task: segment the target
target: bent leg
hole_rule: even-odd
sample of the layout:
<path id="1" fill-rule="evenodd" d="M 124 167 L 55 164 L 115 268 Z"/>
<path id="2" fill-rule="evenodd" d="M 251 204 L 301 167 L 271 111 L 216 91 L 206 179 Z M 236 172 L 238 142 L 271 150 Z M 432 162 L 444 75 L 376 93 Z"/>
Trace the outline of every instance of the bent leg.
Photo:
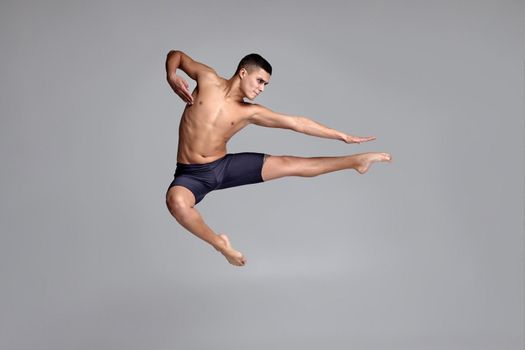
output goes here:
<path id="1" fill-rule="evenodd" d="M 173 186 L 168 191 L 166 195 L 166 203 L 169 211 L 177 221 L 181 225 L 196 236 L 212 245 L 217 250 L 222 253 L 231 264 L 239 266 L 243 266 L 246 262 L 245 257 L 239 252 L 232 248 L 227 236 L 223 234 L 218 235 L 206 224 L 198 211 L 194 208 L 195 202 L 195 198 L 192 192 L 183 186 Z"/>
<path id="2" fill-rule="evenodd" d="M 368 171 L 371 164 L 375 162 L 380 162 L 391 161 L 391 156 L 386 153 L 363 153 L 354 155 L 335 157 L 312 157 L 308 158 L 291 156 L 268 156 L 265 161 L 262 170 L 262 177 L 264 181 L 267 181 L 287 176 L 291 176 L 312 177 L 327 173 L 345 169 L 354 169 L 362 174 Z"/>

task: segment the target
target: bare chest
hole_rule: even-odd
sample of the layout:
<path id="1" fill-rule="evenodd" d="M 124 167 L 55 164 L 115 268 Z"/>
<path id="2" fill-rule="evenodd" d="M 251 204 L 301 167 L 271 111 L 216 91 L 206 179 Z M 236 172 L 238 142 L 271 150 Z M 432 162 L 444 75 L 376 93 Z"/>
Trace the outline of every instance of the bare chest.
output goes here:
<path id="1" fill-rule="evenodd" d="M 216 133 L 224 134 L 228 135 L 237 131 L 246 125 L 246 121 L 247 117 L 245 108 L 237 102 L 224 99 L 217 96 L 208 96 L 197 95 L 192 106 L 188 106 L 185 112 L 185 119 L 192 124 L 204 130 L 212 131 Z"/>

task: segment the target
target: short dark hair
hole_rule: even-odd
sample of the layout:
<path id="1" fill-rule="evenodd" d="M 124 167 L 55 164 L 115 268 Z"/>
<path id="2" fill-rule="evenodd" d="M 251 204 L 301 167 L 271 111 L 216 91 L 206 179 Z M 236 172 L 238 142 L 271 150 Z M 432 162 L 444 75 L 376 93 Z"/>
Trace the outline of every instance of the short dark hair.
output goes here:
<path id="1" fill-rule="evenodd" d="M 258 67 L 264 69 L 267 73 L 271 75 L 272 73 L 272 67 L 268 61 L 258 54 L 254 53 L 250 53 L 252 54 L 247 55 L 243 58 L 241 60 L 238 65 L 235 75 L 238 74 L 242 67 L 248 70 L 252 67 Z"/>

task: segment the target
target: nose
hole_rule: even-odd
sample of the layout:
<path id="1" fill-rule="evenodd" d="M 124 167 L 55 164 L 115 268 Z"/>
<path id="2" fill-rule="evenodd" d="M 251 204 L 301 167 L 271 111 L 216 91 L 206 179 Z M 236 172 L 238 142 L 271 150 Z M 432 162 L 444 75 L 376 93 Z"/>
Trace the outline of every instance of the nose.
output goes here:
<path id="1" fill-rule="evenodd" d="M 263 84 L 261 84 L 259 88 L 259 89 L 261 92 L 264 91 L 265 85 Z"/>

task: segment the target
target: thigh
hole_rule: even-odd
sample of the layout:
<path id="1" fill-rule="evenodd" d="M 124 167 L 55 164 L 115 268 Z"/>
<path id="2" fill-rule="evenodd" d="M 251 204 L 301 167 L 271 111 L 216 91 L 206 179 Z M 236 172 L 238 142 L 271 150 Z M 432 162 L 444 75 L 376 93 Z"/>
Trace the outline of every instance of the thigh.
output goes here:
<path id="1" fill-rule="evenodd" d="M 215 182 L 209 179 L 211 176 L 201 176 L 181 175 L 177 175 L 169 186 L 168 194 L 170 194 L 170 191 L 176 191 L 176 193 L 187 192 L 191 192 L 194 198 L 194 205 L 198 204 L 205 196 L 215 188 Z M 173 190 L 173 188 L 179 188 L 178 190 Z"/>
<path id="2" fill-rule="evenodd" d="M 263 166 L 266 155 L 262 153 L 246 152 L 242 153 L 230 154 L 222 165 L 216 169 L 219 183 L 217 189 L 221 189 L 263 182 L 262 171 Z"/>
<path id="3" fill-rule="evenodd" d="M 269 155 L 264 163 L 262 170 L 262 175 L 263 181 L 268 181 L 288 176 L 299 176 L 300 170 L 298 166 L 298 161 L 301 157 L 289 156 L 281 156 Z"/>

